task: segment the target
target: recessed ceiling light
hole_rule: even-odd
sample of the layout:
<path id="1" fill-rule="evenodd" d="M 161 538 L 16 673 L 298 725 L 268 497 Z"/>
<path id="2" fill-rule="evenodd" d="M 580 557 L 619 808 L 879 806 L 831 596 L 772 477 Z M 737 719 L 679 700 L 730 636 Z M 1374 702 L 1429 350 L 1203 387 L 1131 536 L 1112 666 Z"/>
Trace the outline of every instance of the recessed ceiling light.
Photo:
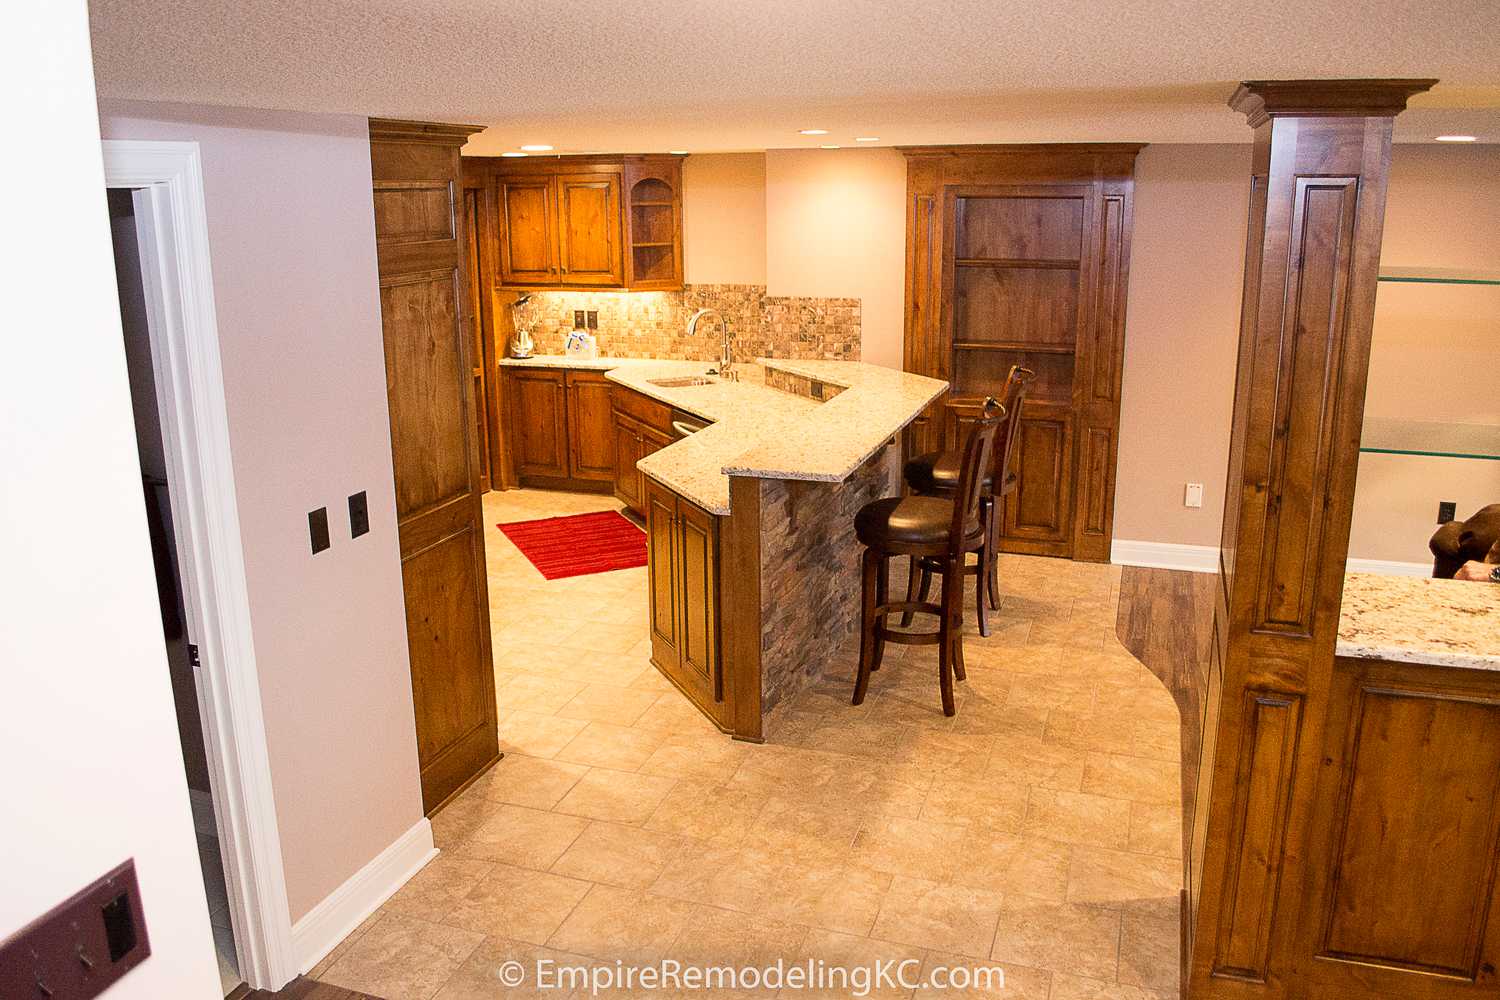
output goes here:
<path id="1" fill-rule="evenodd" d="M 1470 135 L 1443 135 L 1435 137 L 1435 141 L 1444 142 L 1453 142 L 1460 143 L 1477 141 L 1477 137 Z"/>
<path id="2" fill-rule="evenodd" d="M 835 150 L 841 148 L 838 144 L 823 144 L 820 148 L 827 150 Z"/>
<path id="3" fill-rule="evenodd" d="M 509 151 L 501 153 L 501 156 L 507 158 L 522 158 L 528 156 L 528 154 L 524 152 Z"/>
<path id="4" fill-rule="evenodd" d="M 863 137 L 856 137 L 855 142 L 867 143 L 876 142 L 880 141 L 879 137 L 873 137 L 865 136 Z"/>
<path id="5" fill-rule="evenodd" d="M 669 150 L 669 155 L 688 155 L 689 150 Z"/>
<path id="6" fill-rule="evenodd" d="M 521 146 L 520 149 L 527 152 L 548 152 L 554 149 L 553 145 L 543 144 L 527 144 Z"/>
<path id="7" fill-rule="evenodd" d="M 828 130 L 819 128 L 799 129 L 799 134 L 811 136 L 825 135 L 828 134 Z"/>

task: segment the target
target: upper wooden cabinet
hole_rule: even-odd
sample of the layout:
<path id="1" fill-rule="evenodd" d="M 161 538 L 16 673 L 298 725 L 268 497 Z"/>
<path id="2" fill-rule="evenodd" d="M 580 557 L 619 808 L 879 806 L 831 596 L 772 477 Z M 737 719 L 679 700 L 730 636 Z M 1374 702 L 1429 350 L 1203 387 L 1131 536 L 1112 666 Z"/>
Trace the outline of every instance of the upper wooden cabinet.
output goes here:
<path id="1" fill-rule="evenodd" d="M 497 219 L 493 220 L 498 239 L 498 267 L 491 279 L 492 286 L 528 289 L 552 288 L 669 290 L 682 288 L 681 157 L 641 156 L 580 156 L 521 160 L 484 157 L 463 158 L 465 183 L 493 188 Z"/>

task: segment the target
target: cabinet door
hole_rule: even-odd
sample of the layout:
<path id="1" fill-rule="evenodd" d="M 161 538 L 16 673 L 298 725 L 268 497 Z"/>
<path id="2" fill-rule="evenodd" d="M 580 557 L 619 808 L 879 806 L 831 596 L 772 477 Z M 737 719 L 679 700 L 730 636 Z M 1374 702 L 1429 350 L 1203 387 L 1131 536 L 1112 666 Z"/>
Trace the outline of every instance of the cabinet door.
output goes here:
<path id="1" fill-rule="evenodd" d="M 481 492 L 488 492 L 499 475 L 492 475 L 489 407 L 492 394 L 489 377 L 494 371 L 488 364 L 493 352 L 488 302 L 491 291 L 485 277 L 491 274 L 489 235 L 484 214 L 485 188 L 464 186 L 463 195 L 465 227 L 466 292 L 466 320 L 472 339 L 471 354 L 479 464 L 479 487 Z"/>
<path id="2" fill-rule="evenodd" d="M 573 478 L 608 482 L 615 478 L 615 444 L 613 432 L 610 384 L 602 374 L 591 372 L 567 372 L 567 397 L 570 473 Z"/>
<path id="3" fill-rule="evenodd" d="M 560 174 L 556 179 L 557 200 L 559 217 L 558 238 L 561 284 L 573 285 L 622 286 L 624 282 L 620 201 L 620 175 L 613 173 Z"/>
<path id="4" fill-rule="evenodd" d="M 550 369 L 518 370 L 510 375 L 511 421 L 512 445 L 517 475 L 524 477 L 566 478 L 568 474 L 568 446 L 564 371 Z"/>
<path id="5" fill-rule="evenodd" d="M 1070 413 L 1060 408 L 1036 407 L 1024 405 L 1011 468 L 1017 476 L 1017 487 L 1006 497 L 1003 535 L 1011 544 L 1007 550 L 1059 556 L 1071 556 L 1073 461 L 1073 420 Z"/>
<path id="6" fill-rule="evenodd" d="M 499 212 L 501 225 L 500 266 L 501 283 L 506 285 L 533 286 L 554 285 L 560 283 L 557 240 L 556 191 L 552 177 L 503 176 L 498 179 Z"/>
<path id="7" fill-rule="evenodd" d="M 679 658 L 678 682 L 705 711 L 718 718 L 723 699 L 722 684 L 718 667 L 717 556 L 717 523 L 715 517 L 679 497 L 677 507 Z"/>
<path id="8" fill-rule="evenodd" d="M 638 513 L 642 513 L 642 488 L 641 475 L 635 465 L 642 456 L 642 443 L 640 426 L 632 419 L 616 411 L 613 415 L 613 428 L 615 455 L 614 496 L 628 508 Z"/>
<path id="9" fill-rule="evenodd" d="M 646 457 L 673 443 L 675 438 L 647 424 L 640 424 L 640 435 L 639 454 L 640 458 Z M 644 496 L 646 485 L 650 480 L 644 473 L 637 470 L 639 495 Z"/>
<path id="10" fill-rule="evenodd" d="M 648 534 L 649 615 L 653 663 L 665 671 L 675 671 L 679 653 L 675 593 L 678 587 L 675 545 L 676 494 L 647 478 L 644 496 L 646 525 Z"/>

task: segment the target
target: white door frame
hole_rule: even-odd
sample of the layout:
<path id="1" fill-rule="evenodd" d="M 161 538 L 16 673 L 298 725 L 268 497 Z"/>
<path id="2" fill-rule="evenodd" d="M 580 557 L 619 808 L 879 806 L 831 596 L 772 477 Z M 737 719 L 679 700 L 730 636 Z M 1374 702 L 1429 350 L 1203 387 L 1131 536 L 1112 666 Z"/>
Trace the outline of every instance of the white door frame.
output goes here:
<path id="1" fill-rule="evenodd" d="M 241 977 L 253 988 L 276 991 L 297 975 L 297 969 L 252 634 L 212 284 L 207 221 L 199 146 L 194 142 L 104 140 L 102 147 L 107 188 L 133 189 L 153 363 L 188 628 L 200 652 L 197 686 L 217 825 Z"/>

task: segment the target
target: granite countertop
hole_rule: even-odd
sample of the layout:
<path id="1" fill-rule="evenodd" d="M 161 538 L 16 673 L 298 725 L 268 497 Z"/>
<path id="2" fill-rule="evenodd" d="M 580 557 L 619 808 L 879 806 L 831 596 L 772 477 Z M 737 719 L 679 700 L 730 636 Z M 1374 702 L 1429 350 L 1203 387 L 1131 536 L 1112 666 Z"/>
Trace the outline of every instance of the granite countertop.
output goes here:
<path id="1" fill-rule="evenodd" d="M 1339 656 L 1500 671 L 1500 584 L 1363 573 L 1350 573 L 1345 578 L 1337 647 Z"/>
<path id="2" fill-rule="evenodd" d="M 649 380 L 702 373 L 713 366 L 708 362 L 609 358 L 577 359 L 561 356 L 540 356 L 525 360 L 505 359 L 502 365 L 606 370 L 610 380 L 711 422 L 710 426 L 639 461 L 640 470 L 714 514 L 729 514 L 729 476 L 842 482 L 947 389 L 946 382 L 861 362 L 764 359 L 737 365 L 742 381 L 678 387 L 656 386 Z M 840 386 L 845 390 L 823 403 L 760 384 L 766 367 Z"/>

